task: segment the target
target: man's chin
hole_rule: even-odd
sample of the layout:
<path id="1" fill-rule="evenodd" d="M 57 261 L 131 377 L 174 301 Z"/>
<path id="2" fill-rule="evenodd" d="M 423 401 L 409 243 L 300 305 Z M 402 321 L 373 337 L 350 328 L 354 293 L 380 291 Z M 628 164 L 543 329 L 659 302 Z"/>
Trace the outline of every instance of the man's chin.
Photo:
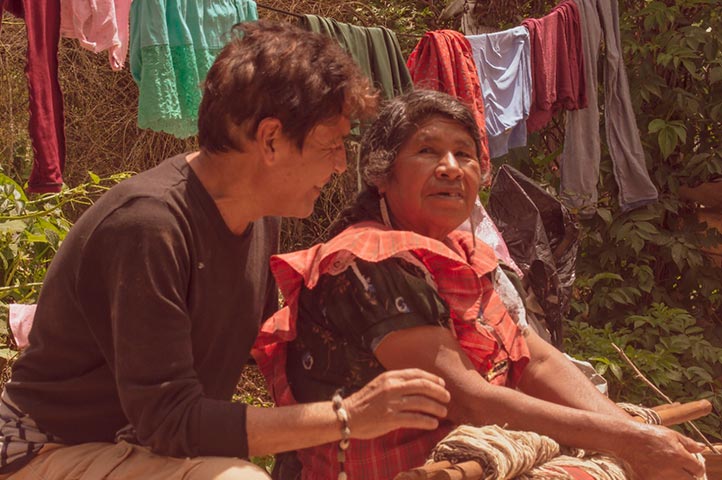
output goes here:
<path id="1" fill-rule="evenodd" d="M 300 208 L 298 208 L 293 212 L 286 215 L 284 217 L 303 219 L 309 218 L 312 214 L 314 210 L 313 205 L 310 208 L 303 210 Z"/>

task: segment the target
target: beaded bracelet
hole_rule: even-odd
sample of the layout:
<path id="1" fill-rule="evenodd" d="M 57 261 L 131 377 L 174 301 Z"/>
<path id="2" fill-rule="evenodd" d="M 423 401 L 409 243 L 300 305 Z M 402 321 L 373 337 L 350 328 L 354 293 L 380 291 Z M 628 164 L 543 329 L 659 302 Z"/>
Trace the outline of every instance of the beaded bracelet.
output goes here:
<path id="1" fill-rule="evenodd" d="M 338 480 L 347 480 L 347 475 L 345 471 L 345 452 L 348 448 L 350 444 L 350 437 L 351 433 L 348 421 L 348 413 L 343 406 L 340 391 L 339 389 L 332 397 L 332 402 L 334 411 L 338 419 L 341 423 L 341 440 L 339 441 L 337 458 L 340 465 L 340 471 L 338 476 Z"/>

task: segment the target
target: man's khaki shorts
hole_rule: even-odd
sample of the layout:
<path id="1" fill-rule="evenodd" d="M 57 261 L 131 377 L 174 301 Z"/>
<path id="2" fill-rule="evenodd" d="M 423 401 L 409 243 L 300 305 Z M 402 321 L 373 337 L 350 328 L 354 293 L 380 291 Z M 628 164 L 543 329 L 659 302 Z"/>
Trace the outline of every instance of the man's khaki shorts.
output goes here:
<path id="1" fill-rule="evenodd" d="M 106 443 L 92 443 L 70 446 L 55 444 L 47 444 L 41 451 L 37 457 L 19 471 L 12 474 L 0 475 L 0 480 L 129 480 L 177 480 L 266 480 L 270 478 L 264 470 L 247 461 L 235 458 L 219 457 L 200 457 L 188 459 L 161 456 L 152 453 L 149 449 L 124 442 L 116 444 Z"/>

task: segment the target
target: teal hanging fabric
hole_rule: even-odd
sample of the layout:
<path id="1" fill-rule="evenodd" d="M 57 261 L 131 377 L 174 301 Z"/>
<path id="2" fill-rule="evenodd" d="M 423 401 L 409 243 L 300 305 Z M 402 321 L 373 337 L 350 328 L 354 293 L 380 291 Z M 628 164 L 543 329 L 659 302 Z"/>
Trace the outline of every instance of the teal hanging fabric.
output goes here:
<path id="1" fill-rule="evenodd" d="M 130 68 L 134 79 L 139 86 L 138 127 L 166 132 L 180 138 L 196 135 L 198 112 L 201 96 L 200 85 L 217 55 L 230 38 L 230 32 L 235 23 L 258 20 L 255 0 L 142 0 L 131 3 L 131 25 Z"/>

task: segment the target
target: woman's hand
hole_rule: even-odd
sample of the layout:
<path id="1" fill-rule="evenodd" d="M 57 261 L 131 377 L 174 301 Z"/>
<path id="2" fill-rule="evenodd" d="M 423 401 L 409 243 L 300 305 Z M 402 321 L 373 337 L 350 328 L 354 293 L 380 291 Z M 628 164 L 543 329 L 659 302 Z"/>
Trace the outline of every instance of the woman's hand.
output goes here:
<path id="1" fill-rule="evenodd" d="M 367 439 L 379 436 L 400 428 L 409 428 L 431 430 L 438 428 L 439 420 L 447 416 L 447 405 L 451 397 L 445 386 L 444 380 L 421 369 L 408 369 L 387 371 L 377 377 L 359 391 L 345 399 L 343 403 L 349 415 L 349 424 L 352 438 Z"/>
<path id="2" fill-rule="evenodd" d="M 634 480 L 645 480 L 655 478 L 670 480 L 689 480 L 702 477 L 705 472 L 704 465 L 692 454 L 702 452 L 705 446 L 666 427 L 639 424 L 641 436 L 621 445 L 616 455 L 627 462 L 633 470 Z"/>

